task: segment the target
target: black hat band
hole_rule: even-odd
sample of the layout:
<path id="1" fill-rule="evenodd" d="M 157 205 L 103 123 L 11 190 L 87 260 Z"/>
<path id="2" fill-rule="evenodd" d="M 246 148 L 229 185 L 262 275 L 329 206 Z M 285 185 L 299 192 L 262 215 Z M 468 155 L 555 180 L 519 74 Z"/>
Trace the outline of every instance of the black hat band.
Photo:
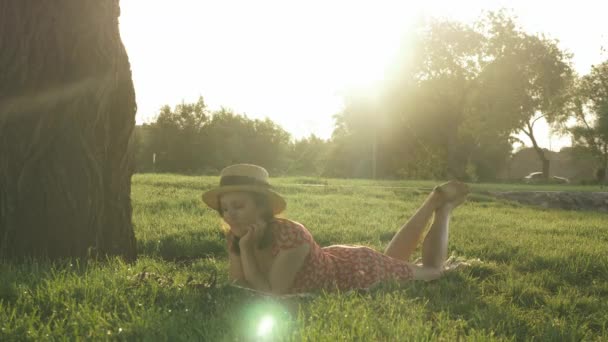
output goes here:
<path id="1" fill-rule="evenodd" d="M 255 178 L 246 176 L 223 176 L 220 180 L 220 186 L 243 185 L 253 185 L 265 187 L 270 189 L 270 184 Z"/>

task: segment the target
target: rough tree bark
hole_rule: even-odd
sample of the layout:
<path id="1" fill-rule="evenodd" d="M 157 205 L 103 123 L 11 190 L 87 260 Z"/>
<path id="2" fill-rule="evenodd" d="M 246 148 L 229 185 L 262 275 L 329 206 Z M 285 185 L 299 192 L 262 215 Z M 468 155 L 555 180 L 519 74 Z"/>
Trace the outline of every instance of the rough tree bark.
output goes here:
<path id="1" fill-rule="evenodd" d="M 134 125 L 136 105 L 129 61 L 118 30 L 119 0 L 0 0 L 0 258 L 39 257 L 59 258 L 118 255 L 133 261 L 136 256 L 135 239 L 131 219 L 130 199 L 132 167 L 128 146 Z"/>

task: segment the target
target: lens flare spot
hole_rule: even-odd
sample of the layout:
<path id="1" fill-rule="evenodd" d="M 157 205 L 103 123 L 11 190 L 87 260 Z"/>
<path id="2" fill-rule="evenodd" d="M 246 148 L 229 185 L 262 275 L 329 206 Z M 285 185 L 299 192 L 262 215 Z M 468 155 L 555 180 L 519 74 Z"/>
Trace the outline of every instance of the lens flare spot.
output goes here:
<path id="1" fill-rule="evenodd" d="M 258 328 L 257 333 L 259 337 L 263 337 L 271 333 L 275 323 L 274 318 L 271 316 L 267 315 L 263 317 L 262 318 L 258 326 Z"/>

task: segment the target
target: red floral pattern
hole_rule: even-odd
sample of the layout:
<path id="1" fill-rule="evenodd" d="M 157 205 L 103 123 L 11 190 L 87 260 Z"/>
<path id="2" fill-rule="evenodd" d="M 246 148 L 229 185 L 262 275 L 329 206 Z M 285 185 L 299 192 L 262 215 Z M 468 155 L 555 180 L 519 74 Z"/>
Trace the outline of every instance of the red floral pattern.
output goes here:
<path id="1" fill-rule="evenodd" d="M 273 255 L 277 255 L 280 251 L 290 249 L 305 243 L 310 244 L 310 254 L 297 275 L 290 292 L 295 293 L 321 289 L 334 289 L 345 290 L 361 288 L 368 288 L 376 283 L 393 279 L 402 281 L 412 279 L 412 268 L 407 262 L 392 258 L 365 246 L 334 245 L 322 248 L 316 243 L 308 230 L 300 223 L 284 219 L 276 219 L 273 225 L 274 240 L 272 247 Z"/>

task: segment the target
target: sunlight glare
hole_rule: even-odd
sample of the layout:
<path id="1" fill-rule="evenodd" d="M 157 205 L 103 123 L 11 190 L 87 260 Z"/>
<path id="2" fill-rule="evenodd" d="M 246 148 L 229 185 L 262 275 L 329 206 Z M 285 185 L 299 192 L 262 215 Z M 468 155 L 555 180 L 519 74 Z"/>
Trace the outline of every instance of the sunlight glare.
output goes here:
<path id="1" fill-rule="evenodd" d="M 247 1 L 201 2 L 195 1 L 145 2 L 122 0 L 121 32 L 132 63 L 133 76 L 138 96 L 138 123 L 151 120 L 162 104 L 176 104 L 184 100 L 191 101 L 202 95 L 209 106 L 216 109 L 225 106 L 254 118 L 270 117 L 289 131 L 306 134 L 314 131 L 327 138 L 331 133 L 332 115 L 341 110 L 343 94 L 353 88 L 368 89 L 386 78 L 387 66 L 395 56 L 404 32 L 418 10 L 417 5 L 387 0 L 354 2 L 344 0 L 295 3 L 267 0 L 252 3 Z"/>
<path id="2" fill-rule="evenodd" d="M 253 118 L 270 118 L 298 139 L 313 133 L 323 138 L 329 138 L 334 128 L 332 116 L 343 109 L 345 94 L 353 90 L 365 93 L 378 90 L 378 85 L 395 78 L 395 72 L 390 66 L 399 56 L 404 36 L 412 32 L 412 27 L 420 18 L 443 17 L 469 24 L 485 11 L 511 7 L 529 32 L 545 32 L 562 42 L 564 47 L 576 52 L 575 64 L 579 72 L 587 72 L 592 64 L 606 58 L 597 53 L 608 32 L 604 26 L 598 25 L 603 19 L 602 1 L 584 0 L 585 5 L 572 6 L 568 2 L 552 4 L 551 10 L 554 15 L 546 15 L 546 3 L 526 0 L 470 0 L 465 1 L 429 0 L 423 2 L 390 0 L 334 1 L 313 0 L 302 2 L 271 0 L 248 1 L 242 0 L 208 1 L 188 0 L 160 1 L 121 0 L 120 31 L 131 62 L 137 98 L 137 123 L 151 122 L 162 105 L 193 101 L 202 95 L 210 109 L 216 110 L 223 106 Z M 575 25 L 563 25 L 563 18 L 569 18 Z"/>
<path id="3" fill-rule="evenodd" d="M 273 317 L 269 315 L 264 315 L 266 316 L 263 316 L 258 326 L 258 330 L 257 333 L 258 337 L 264 337 L 271 333 L 273 328 L 275 324 L 275 321 Z"/>

